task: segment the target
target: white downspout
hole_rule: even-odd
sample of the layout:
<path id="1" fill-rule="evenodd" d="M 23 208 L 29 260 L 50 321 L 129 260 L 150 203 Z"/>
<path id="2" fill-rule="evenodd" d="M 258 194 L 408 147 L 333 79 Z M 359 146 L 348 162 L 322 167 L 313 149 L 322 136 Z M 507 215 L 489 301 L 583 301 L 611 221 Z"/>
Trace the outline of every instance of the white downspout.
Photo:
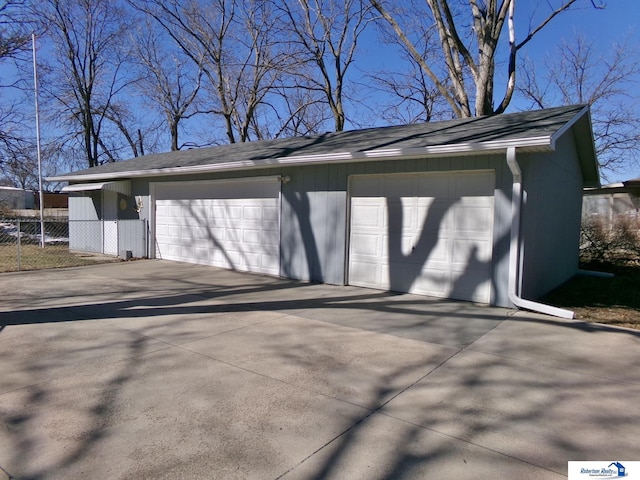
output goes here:
<path id="1" fill-rule="evenodd" d="M 518 287 L 520 283 L 519 268 L 520 246 L 520 218 L 522 199 L 522 176 L 521 171 L 516 159 L 516 147 L 509 147 L 507 150 L 507 163 L 511 171 L 513 177 L 512 198 L 512 216 L 510 242 L 509 273 L 508 286 L 508 295 L 509 299 L 516 307 L 546 314 L 562 318 L 572 319 L 575 316 L 573 311 L 567 310 L 536 302 L 524 299 L 519 296 Z"/>

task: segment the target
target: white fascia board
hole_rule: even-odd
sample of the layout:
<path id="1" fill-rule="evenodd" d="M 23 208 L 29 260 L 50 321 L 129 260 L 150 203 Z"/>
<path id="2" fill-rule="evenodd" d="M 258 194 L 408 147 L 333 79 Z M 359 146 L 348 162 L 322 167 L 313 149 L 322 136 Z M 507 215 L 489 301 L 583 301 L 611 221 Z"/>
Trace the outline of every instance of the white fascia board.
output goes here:
<path id="1" fill-rule="evenodd" d="M 500 140 L 476 143 L 467 143 L 414 148 L 380 149 L 352 152 L 348 151 L 326 154 L 305 155 L 255 161 L 251 160 L 190 166 L 139 170 L 75 176 L 71 175 L 48 177 L 48 181 L 96 181 L 120 178 L 149 177 L 206 173 L 212 173 L 222 171 L 234 171 L 249 170 L 282 166 L 296 166 L 316 164 L 345 163 L 372 160 L 382 160 L 394 158 L 435 157 L 448 155 L 475 154 L 504 151 L 508 148 L 545 147 L 553 149 L 551 136 L 543 136 L 520 139 Z"/>
<path id="2" fill-rule="evenodd" d="M 62 192 L 77 192 L 101 190 L 106 190 L 129 195 L 131 190 L 130 182 L 126 181 L 109 181 L 111 182 L 90 183 L 74 184 L 68 185 L 62 188 Z"/>
<path id="3" fill-rule="evenodd" d="M 74 192 L 87 191 L 100 190 L 104 187 L 105 183 L 92 183 L 88 184 L 76 184 L 68 185 L 62 188 L 62 193 Z"/>

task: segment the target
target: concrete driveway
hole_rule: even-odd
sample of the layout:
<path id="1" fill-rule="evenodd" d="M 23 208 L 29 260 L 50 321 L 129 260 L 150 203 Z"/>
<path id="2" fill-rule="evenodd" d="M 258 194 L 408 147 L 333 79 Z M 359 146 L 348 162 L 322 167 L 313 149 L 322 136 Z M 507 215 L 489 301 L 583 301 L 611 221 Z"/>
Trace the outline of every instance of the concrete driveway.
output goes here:
<path id="1" fill-rule="evenodd" d="M 564 478 L 569 460 L 640 461 L 640 332 L 561 320 L 509 310 L 357 288 L 307 284 L 164 261 L 139 261 L 60 270 L 0 275 L 0 468 L 0 479 L 10 475 L 18 479 L 253 479 Z"/>

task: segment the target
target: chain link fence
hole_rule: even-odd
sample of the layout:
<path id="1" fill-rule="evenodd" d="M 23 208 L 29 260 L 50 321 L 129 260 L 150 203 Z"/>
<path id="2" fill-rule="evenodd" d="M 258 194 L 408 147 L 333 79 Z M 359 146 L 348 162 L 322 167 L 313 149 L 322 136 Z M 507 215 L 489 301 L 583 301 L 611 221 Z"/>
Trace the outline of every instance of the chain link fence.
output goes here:
<path id="1" fill-rule="evenodd" d="M 113 262 L 125 259 L 146 257 L 146 223 L 142 220 L 108 221 L 70 221 L 66 219 L 45 219 L 43 223 L 37 218 L 0 218 L 0 273 L 88 265 L 100 262 Z M 44 226 L 44 237 L 40 232 Z"/>

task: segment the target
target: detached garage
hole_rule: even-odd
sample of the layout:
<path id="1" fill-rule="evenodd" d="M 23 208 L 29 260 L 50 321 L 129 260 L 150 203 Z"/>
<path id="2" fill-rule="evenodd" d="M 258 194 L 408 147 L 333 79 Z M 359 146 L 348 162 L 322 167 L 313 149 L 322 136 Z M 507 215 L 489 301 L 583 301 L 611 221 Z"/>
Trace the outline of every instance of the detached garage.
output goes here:
<path id="1" fill-rule="evenodd" d="M 571 106 L 530 112 L 402 126 L 387 127 L 222 146 L 150 155 L 51 178 L 84 186 L 82 202 L 98 201 L 101 185 L 125 181 L 132 186 L 127 204 L 136 207 L 120 210 L 120 215 L 148 220 L 150 257 L 195 263 L 302 280 L 351 285 L 506 306 L 518 306 L 567 317 L 569 312 L 531 302 L 577 273 L 582 188 L 600 184 L 587 106 Z M 77 201 L 69 207 L 81 216 L 82 204 Z M 97 185 L 93 191 L 85 185 Z"/>

